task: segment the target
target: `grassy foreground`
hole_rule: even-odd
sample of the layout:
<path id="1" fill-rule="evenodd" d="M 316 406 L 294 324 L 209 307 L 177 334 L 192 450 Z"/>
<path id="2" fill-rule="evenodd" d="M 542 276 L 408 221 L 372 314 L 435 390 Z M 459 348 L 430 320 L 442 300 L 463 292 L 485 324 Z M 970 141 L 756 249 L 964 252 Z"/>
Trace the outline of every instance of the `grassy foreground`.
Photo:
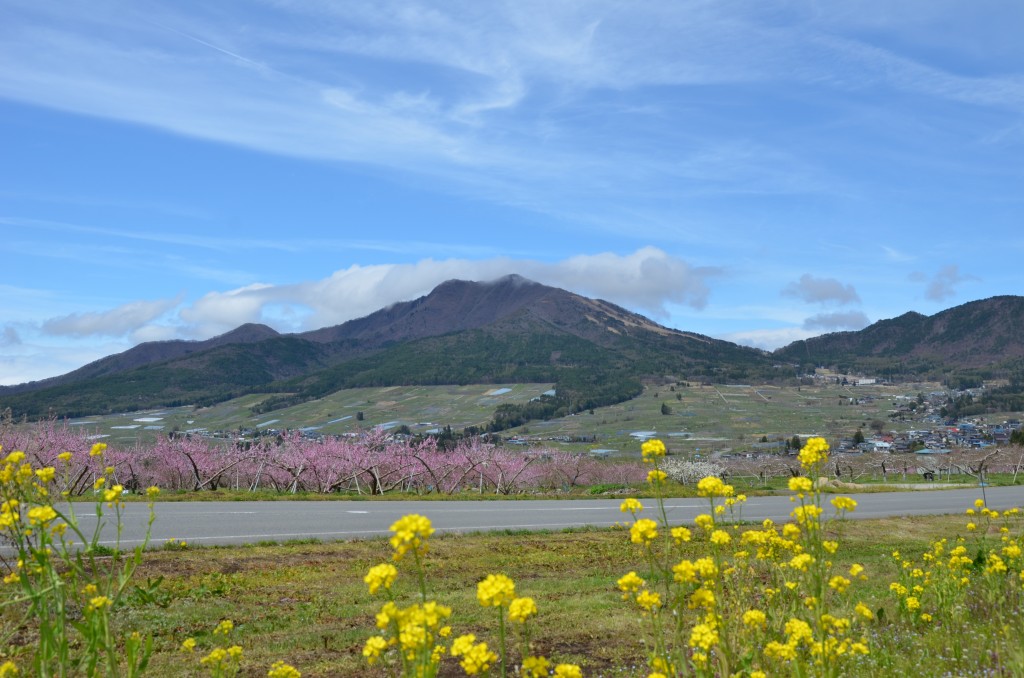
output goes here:
<path id="1" fill-rule="evenodd" d="M 389 559 L 391 550 L 385 538 L 332 544 L 292 544 L 229 548 L 163 550 L 147 553 L 133 580 L 143 588 L 163 577 L 151 596 L 132 595 L 119 623 L 154 635 L 155 651 L 148 676 L 204 675 L 197 658 L 215 644 L 212 630 L 223 618 L 235 621 L 231 640 L 245 648 L 241 675 L 263 676 L 274 660 L 284 659 L 309 676 L 386 676 L 382 669 L 367 666 L 361 654 L 364 641 L 372 634 L 379 601 L 368 595 L 363 579 L 369 567 Z M 472 633 L 489 641 L 494 634 L 492 616 L 476 603 L 476 584 L 489 573 L 502 572 L 516 581 L 518 594 L 534 597 L 540 609 L 534 635 L 537 652 L 580 664 L 588 676 L 646 676 L 643 622 L 635 608 L 622 602 L 615 581 L 624 573 L 639 566 L 640 555 L 624 529 L 564 532 L 437 536 L 431 540 L 426 563 L 431 590 L 452 609 L 453 634 Z M 896 634 L 880 619 L 871 638 L 871 654 L 862 659 L 863 675 L 987 675 L 1006 658 L 992 657 L 987 639 L 1002 631 L 980 618 L 972 628 L 977 637 L 960 638 L 955 651 L 947 631 L 939 625 L 919 626 L 909 633 L 903 625 Z M 888 609 L 888 619 L 895 619 L 899 610 L 887 587 L 898 577 L 899 564 L 890 556 L 894 550 L 916 559 L 937 538 L 966 534 L 963 515 L 846 522 L 836 563 L 863 563 L 870 578 L 862 588 L 873 610 Z M 394 589 L 412 602 L 416 584 L 399 579 Z M 188 636 L 197 639 L 196 655 L 184 655 L 178 648 Z M 440 675 L 464 675 L 452 659 Z"/>

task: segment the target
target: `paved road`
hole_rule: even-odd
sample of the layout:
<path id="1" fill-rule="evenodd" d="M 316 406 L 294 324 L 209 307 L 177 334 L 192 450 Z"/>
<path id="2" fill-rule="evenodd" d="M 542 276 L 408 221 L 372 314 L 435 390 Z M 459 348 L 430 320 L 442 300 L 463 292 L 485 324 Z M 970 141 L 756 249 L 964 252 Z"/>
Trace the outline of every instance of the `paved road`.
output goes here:
<path id="1" fill-rule="evenodd" d="M 197 545 L 224 545 L 315 538 L 326 541 L 362 538 L 385 534 L 396 519 L 408 513 L 420 513 L 430 518 L 438 532 L 470 532 L 504 530 L 553 530 L 584 526 L 610 526 L 630 519 L 619 511 L 620 500 L 465 501 L 318 501 L 206 502 L 158 503 L 151 544 L 158 545 L 173 537 Z M 860 505 L 851 517 L 860 519 L 904 515 L 961 513 L 982 495 L 980 489 L 880 493 L 853 495 Z M 767 517 L 780 522 L 787 519 L 793 506 L 787 497 L 751 497 L 742 510 L 744 519 L 760 521 Z M 121 546 L 132 547 L 143 539 L 148 512 L 144 503 L 127 504 Z M 668 515 L 672 524 L 689 524 L 698 513 L 708 512 L 706 499 L 668 499 Z M 986 489 L 989 506 L 998 510 L 1024 505 L 1024 487 L 1003 487 Z M 105 530 L 103 544 L 113 545 L 115 537 L 112 530 Z M 95 525 L 95 516 L 82 516 L 83 528 Z M 648 501 L 644 515 L 654 518 L 653 501 Z"/>

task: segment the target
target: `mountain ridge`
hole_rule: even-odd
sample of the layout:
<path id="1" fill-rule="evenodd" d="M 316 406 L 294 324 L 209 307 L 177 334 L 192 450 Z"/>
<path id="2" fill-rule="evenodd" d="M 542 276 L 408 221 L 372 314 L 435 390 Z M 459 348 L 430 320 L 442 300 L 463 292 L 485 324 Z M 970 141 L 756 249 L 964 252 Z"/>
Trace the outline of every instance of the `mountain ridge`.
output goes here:
<path id="1" fill-rule="evenodd" d="M 607 392 L 602 380 L 614 385 L 615 397 L 639 391 L 638 376 L 625 376 L 632 366 L 642 365 L 646 375 L 685 369 L 688 375 L 708 376 L 718 361 L 762 367 L 767 359 L 765 352 L 697 334 L 668 328 L 607 301 L 591 299 L 514 275 L 487 282 L 452 280 L 440 284 L 428 294 L 331 327 L 295 334 L 281 334 L 265 326 L 250 324 L 204 342 L 152 342 L 100 360 L 51 380 L 0 390 L 0 405 L 37 417 L 51 411 L 61 415 L 90 413 L 99 410 L 214 402 L 250 392 L 276 393 L 281 398 L 310 398 L 325 388 L 386 383 L 459 383 L 473 377 L 488 380 L 508 377 L 563 382 L 579 403 L 593 400 L 584 390 Z M 452 350 L 465 351 L 477 364 L 459 358 Z"/>
<path id="2" fill-rule="evenodd" d="M 891 365 L 888 370 L 941 368 L 977 369 L 1009 364 L 1024 357 L 1024 296 L 1001 295 L 964 303 L 929 316 L 910 311 L 894 318 L 880 320 L 861 330 L 830 333 L 792 343 L 773 352 L 776 357 L 797 362 L 862 369 L 878 369 L 881 363 L 895 361 L 903 365 Z"/>
<path id="3" fill-rule="evenodd" d="M 419 298 L 400 302 L 338 325 L 295 334 L 283 334 L 265 325 L 250 323 L 205 341 L 147 342 L 55 378 L 0 388 L 0 409 L 10 406 L 15 414 L 69 416 L 182 404 L 210 404 L 248 393 L 268 393 L 268 408 L 317 397 L 345 387 L 380 385 L 534 381 L 556 382 L 572 408 L 615 402 L 639 392 L 641 380 L 671 376 L 678 379 L 720 382 L 786 380 L 821 365 L 893 376 L 942 374 L 955 370 L 1007 367 L 1024 358 L 1024 297 L 1003 296 L 971 302 L 928 316 L 912 311 L 853 332 L 832 333 L 793 343 L 770 353 L 695 333 L 669 328 L 605 300 L 589 298 L 513 275 L 486 282 L 448 280 Z"/>

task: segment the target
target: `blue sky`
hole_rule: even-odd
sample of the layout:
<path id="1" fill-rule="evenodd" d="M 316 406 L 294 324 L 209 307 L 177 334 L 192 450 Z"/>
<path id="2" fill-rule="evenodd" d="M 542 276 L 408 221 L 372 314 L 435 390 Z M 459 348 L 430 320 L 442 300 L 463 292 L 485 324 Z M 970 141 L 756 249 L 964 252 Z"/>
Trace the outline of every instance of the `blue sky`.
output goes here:
<path id="1" fill-rule="evenodd" d="M 667 325 L 768 349 L 823 332 L 853 329 L 912 310 L 930 314 L 967 301 L 1023 291 L 1019 264 L 1024 250 L 1024 4 L 1016 2 L 570 2 L 334 2 L 311 0 L 200 2 L 3 0 L 0 17 L 0 383 L 17 383 L 59 374 L 146 340 L 207 338 L 248 322 L 264 322 L 286 333 L 335 324 L 423 294 L 450 277 L 483 281 L 512 273 L 618 303 Z"/>

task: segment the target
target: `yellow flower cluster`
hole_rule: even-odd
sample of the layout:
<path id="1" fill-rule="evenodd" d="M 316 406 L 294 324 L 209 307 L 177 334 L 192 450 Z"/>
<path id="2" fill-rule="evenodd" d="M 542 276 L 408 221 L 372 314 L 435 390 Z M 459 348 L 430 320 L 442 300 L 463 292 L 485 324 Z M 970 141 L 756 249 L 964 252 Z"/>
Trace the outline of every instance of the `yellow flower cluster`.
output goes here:
<path id="1" fill-rule="evenodd" d="M 477 585 L 477 600 L 484 608 L 496 608 L 500 620 L 498 644 L 495 651 L 471 634 L 461 635 L 447 645 L 452 630 L 446 623 L 451 614 L 451 609 L 427 598 L 422 556 L 427 552 L 427 541 L 433 532 L 429 519 L 418 515 L 408 515 L 393 523 L 390 542 L 395 551 L 395 561 L 411 551 L 415 556 L 412 566 L 417 569 L 421 601 L 404 608 L 398 607 L 392 587 L 397 579 L 398 569 L 389 563 L 371 567 L 364 579 L 371 594 L 382 593 L 388 598 L 376 616 L 376 625 L 381 633 L 366 640 L 362 652 L 367 664 L 390 663 L 406 677 L 429 678 L 436 676 L 443 658 L 448 655 L 458 660 L 463 671 L 468 675 L 487 674 L 500 661 L 502 676 L 506 673 L 506 614 L 521 642 L 521 676 L 537 678 L 550 676 L 551 663 L 546 657 L 533 655 L 530 650 L 530 620 L 538 615 L 538 607 L 531 597 L 516 597 L 514 580 L 502 574 L 490 574 Z M 570 678 L 581 675 L 575 665 L 559 664 L 552 673 Z M 643 510 L 637 502 L 623 505 L 623 512 Z"/>
<path id="2" fill-rule="evenodd" d="M 664 457 L 666 453 L 666 448 L 663 442 L 657 439 L 653 439 L 644 442 L 641 447 L 642 459 L 645 463 L 655 463 L 657 459 Z"/>
<path id="3" fill-rule="evenodd" d="M 914 623 L 929 623 L 939 615 L 946 619 L 956 618 L 958 611 L 980 600 L 990 602 L 1014 600 L 1024 579 L 1024 538 L 1021 534 L 1019 519 L 1020 509 L 1012 508 L 1001 513 L 989 508 L 980 497 L 966 514 L 979 517 L 979 524 L 972 522 L 966 524 L 967 531 L 975 533 L 975 544 L 969 548 L 964 537 L 958 537 L 952 549 L 948 539 L 935 540 L 922 556 L 920 565 L 904 558 L 898 551 L 891 554 L 900 572 L 898 579 L 890 583 L 889 590 L 897 598 L 899 615 L 905 620 Z M 995 520 L 1000 520 L 998 544 L 990 543 L 990 534 Z"/>
<path id="4" fill-rule="evenodd" d="M 798 455 L 798 459 L 806 473 L 816 469 L 824 464 L 827 460 L 829 447 L 824 438 L 818 437 L 813 437 L 808 439 Z"/>
<path id="5" fill-rule="evenodd" d="M 372 567 L 364 578 L 364 582 L 368 585 L 369 591 L 371 595 L 376 593 L 380 588 L 390 589 L 398 574 L 397 568 L 390 564 L 386 563 Z"/>
<path id="6" fill-rule="evenodd" d="M 267 674 L 268 678 L 301 678 L 302 673 L 292 666 L 282 661 L 275 661 L 272 665 Z"/>
<path id="7" fill-rule="evenodd" d="M 530 619 L 538 614 L 538 609 L 533 599 L 528 597 L 516 598 L 509 603 L 509 618 L 513 621 L 524 624 Z"/>
<path id="8" fill-rule="evenodd" d="M 498 659 L 498 655 L 491 651 L 485 642 L 476 643 L 476 635 L 467 634 L 454 639 L 451 648 L 451 655 L 457 658 L 461 657 L 460 664 L 467 675 L 475 675 L 486 672 L 494 662 Z"/>
<path id="9" fill-rule="evenodd" d="M 427 547 L 427 540 L 434 532 L 430 521 L 426 517 L 416 514 L 410 514 L 401 518 L 390 526 L 390 530 L 394 533 L 390 540 L 390 544 L 394 550 L 393 560 L 399 561 L 408 553 L 412 551 L 416 557 L 420 557 L 426 553 Z"/>
<path id="10" fill-rule="evenodd" d="M 627 498 L 620 506 L 620 512 L 635 514 L 643 510 L 643 506 L 641 502 L 634 498 Z"/>
<path id="11" fill-rule="evenodd" d="M 630 529 L 631 542 L 638 544 L 648 545 L 658 536 L 657 527 L 657 522 L 650 519 L 639 519 L 634 522 Z"/>
<path id="12" fill-rule="evenodd" d="M 688 662 L 697 676 L 731 675 L 741 663 L 748 667 L 742 675 L 765 676 L 768 670 L 790 672 L 789 663 L 796 674 L 842 675 L 841 665 L 849 657 L 868 652 L 865 638 L 852 635 L 855 629 L 871 620 L 868 608 L 853 619 L 831 613 L 837 605 L 848 605 L 844 599 L 856 579 L 864 579 L 862 565 L 851 568 L 849 577 L 832 571 L 831 556 L 839 550 L 839 540 L 823 539 L 821 496 L 811 477 L 827 459 L 828 446 L 822 438 L 811 438 L 800 454 L 805 474 L 788 481 L 798 505 L 791 514 L 794 521 L 779 527 L 767 519 L 760 528 L 741 531 L 736 518 L 724 522 L 732 509 L 746 498 L 717 476 L 698 481 L 697 494 L 710 500 L 710 511 L 694 517 L 698 538 L 688 527 L 664 525 L 663 497 L 657 494 L 663 522 L 636 518 L 630 529 L 630 541 L 642 546 L 651 571 L 648 578 L 631 571 L 617 581 L 618 588 L 649 618 L 655 651 L 648 660 L 649 676 L 675 675 L 678 662 Z M 678 549 L 695 540 L 708 549 L 708 554 L 694 559 L 677 557 Z M 856 508 L 854 500 L 838 496 L 833 502 L 839 516 Z M 747 647 L 738 645 L 744 639 L 760 642 L 760 652 L 752 660 Z M 756 597 L 766 601 L 766 609 L 744 609 L 740 604 Z M 655 544 L 660 533 L 672 535 L 662 554 Z M 659 621 L 671 610 L 672 626 Z M 647 581 L 659 582 L 657 591 L 647 589 Z M 797 611 L 780 619 L 781 610 Z"/>
<path id="13" fill-rule="evenodd" d="M 699 480 L 697 487 L 699 497 L 732 497 L 734 493 L 734 487 L 726 484 L 720 478 L 713 476 L 709 476 Z"/>
<path id="14" fill-rule="evenodd" d="M 481 606 L 488 607 L 499 607 L 509 605 L 515 597 L 515 586 L 513 581 L 505 575 L 499 574 L 489 574 L 483 581 L 478 584 L 477 599 Z"/>

